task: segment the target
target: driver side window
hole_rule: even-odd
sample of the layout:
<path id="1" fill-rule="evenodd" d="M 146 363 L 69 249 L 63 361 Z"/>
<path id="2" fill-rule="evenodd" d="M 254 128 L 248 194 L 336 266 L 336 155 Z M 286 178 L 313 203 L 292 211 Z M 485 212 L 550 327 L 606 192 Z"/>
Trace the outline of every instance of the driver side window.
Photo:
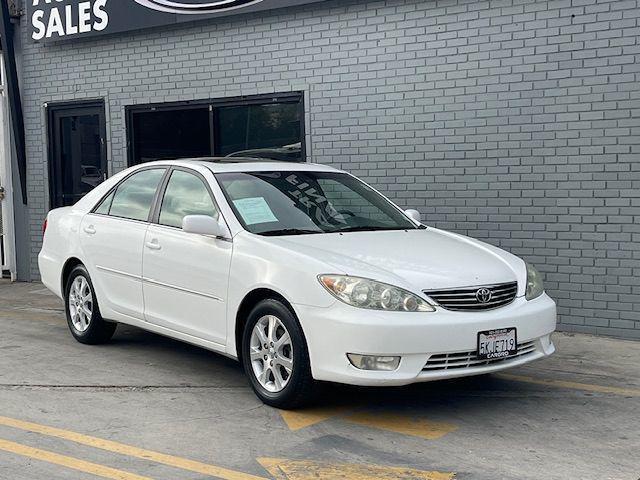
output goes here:
<path id="1" fill-rule="evenodd" d="M 208 190 L 202 180 L 195 175 L 181 170 L 174 170 L 171 175 L 162 202 L 159 219 L 159 224 L 174 227 L 181 228 L 183 217 L 190 215 L 206 215 L 214 218 L 218 218 L 218 212 Z"/>

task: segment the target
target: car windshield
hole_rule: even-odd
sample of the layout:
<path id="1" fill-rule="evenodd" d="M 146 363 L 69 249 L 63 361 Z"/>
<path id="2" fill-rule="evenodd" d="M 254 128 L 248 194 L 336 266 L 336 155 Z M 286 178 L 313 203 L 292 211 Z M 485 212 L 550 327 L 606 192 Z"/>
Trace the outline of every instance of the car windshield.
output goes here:
<path id="1" fill-rule="evenodd" d="M 216 176 L 237 217 L 248 231 L 267 236 L 311 234 L 360 231 L 417 229 L 415 225 L 401 212 L 382 196 L 365 184 L 350 175 L 336 172 L 286 171 L 223 173 Z"/>

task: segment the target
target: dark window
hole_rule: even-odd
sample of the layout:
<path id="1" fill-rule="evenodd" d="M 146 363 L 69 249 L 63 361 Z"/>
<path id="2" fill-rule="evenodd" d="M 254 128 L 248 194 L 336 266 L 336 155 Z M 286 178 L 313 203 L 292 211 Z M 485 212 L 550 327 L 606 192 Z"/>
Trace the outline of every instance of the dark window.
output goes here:
<path id="1" fill-rule="evenodd" d="M 148 219 L 150 211 L 157 188 L 165 172 L 165 169 L 149 169 L 134 174 L 122 182 L 117 188 L 112 200 L 109 215 L 119 217 L 136 220 L 145 221 Z"/>
<path id="2" fill-rule="evenodd" d="M 217 109 L 218 127 L 218 134 L 216 138 L 216 155 L 225 156 L 256 156 L 260 158 L 274 158 L 278 160 L 301 161 L 301 126 L 300 109 L 298 103 L 271 103 L 269 104 L 224 107 Z"/>
<path id="3" fill-rule="evenodd" d="M 217 218 L 218 214 L 210 194 L 202 180 L 193 174 L 183 171 L 177 170 L 172 173 L 165 192 L 162 203 L 159 220 L 159 224 L 181 228 L 183 218 L 188 215 L 205 215 Z"/>
<path id="4" fill-rule="evenodd" d="M 304 136 L 302 94 L 295 93 L 276 96 L 266 96 L 236 99 L 228 99 L 190 102 L 186 104 L 172 104 L 128 107 L 127 123 L 130 166 L 155 160 L 209 156 L 240 156 L 298 162 L 304 160 L 303 145 Z"/>
<path id="5" fill-rule="evenodd" d="M 132 164 L 139 164 L 151 161 L 166 159 L 173 159 L 206 156 L 211 154 L 209 115 L 208 107 L 200 108 L 175 109 L 138 112 L 133 116 L 133 148 L 134 156 Z"/>

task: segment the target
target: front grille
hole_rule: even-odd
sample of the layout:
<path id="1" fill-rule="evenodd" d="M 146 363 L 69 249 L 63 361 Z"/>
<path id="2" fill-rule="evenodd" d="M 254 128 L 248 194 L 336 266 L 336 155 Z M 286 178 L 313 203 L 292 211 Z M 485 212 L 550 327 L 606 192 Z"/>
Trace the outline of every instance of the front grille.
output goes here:
<path id="1" fill-rule="evenodd" d="M 504 306 L 512 302 L 515 298 L 517 291 L 517 282 L 510 282 L 501 284 L 454 289 L 425 291 L 423 292 L 445 309 L 457 311 L 479 311 L 497 308 Z M 481 289 L 485 289 L 491 292 L 490 299 L 484 302 L 480 301 L 478 293 Z"/>
<path id="2" fill-rule="evenodd" d="M 531 341 L 518 344 L 517 353 L 512 356 L 504 358 L 479 359 L 476 351 L 460 352 L 455 353 L 437 354 L 431 356 L 423 368 L 423 371 L 448 370 L 491 365 L 507 361 L 533 353 L 536 349 L 534 341 Z"/>

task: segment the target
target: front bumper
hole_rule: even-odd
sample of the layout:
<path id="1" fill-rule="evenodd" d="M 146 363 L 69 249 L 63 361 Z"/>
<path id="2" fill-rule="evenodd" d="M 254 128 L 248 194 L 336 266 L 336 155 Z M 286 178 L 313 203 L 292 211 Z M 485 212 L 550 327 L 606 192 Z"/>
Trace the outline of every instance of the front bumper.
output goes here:
<path id="1" fill-rule="evenodd" d="M 420 382 L 488 373 L 514 367 L 552 354 L 556 350 L 550 337 L 556 326 L 556 306 L 552 299 L 545 294 L 530 302 L 521 296 L 508 306 L 483 312 L 451 312 L 438 307 L 436 312 L 424 313 L 386 312 L 360 309 L 338 302 L 327 308 L 322 308 L 299 305 L 294 306 L 304 330 L 309 350 L 313 377 L 318 380 L 358 385 L 403 385 Z M 474 360 L 478 332 L 516 326 L 521 355 L 498 361 L 486 362 Z M 364 371 L 351 366 L 346 353 L 370 355 L 401 356 L 400 366 L 394 371 Z"/>

